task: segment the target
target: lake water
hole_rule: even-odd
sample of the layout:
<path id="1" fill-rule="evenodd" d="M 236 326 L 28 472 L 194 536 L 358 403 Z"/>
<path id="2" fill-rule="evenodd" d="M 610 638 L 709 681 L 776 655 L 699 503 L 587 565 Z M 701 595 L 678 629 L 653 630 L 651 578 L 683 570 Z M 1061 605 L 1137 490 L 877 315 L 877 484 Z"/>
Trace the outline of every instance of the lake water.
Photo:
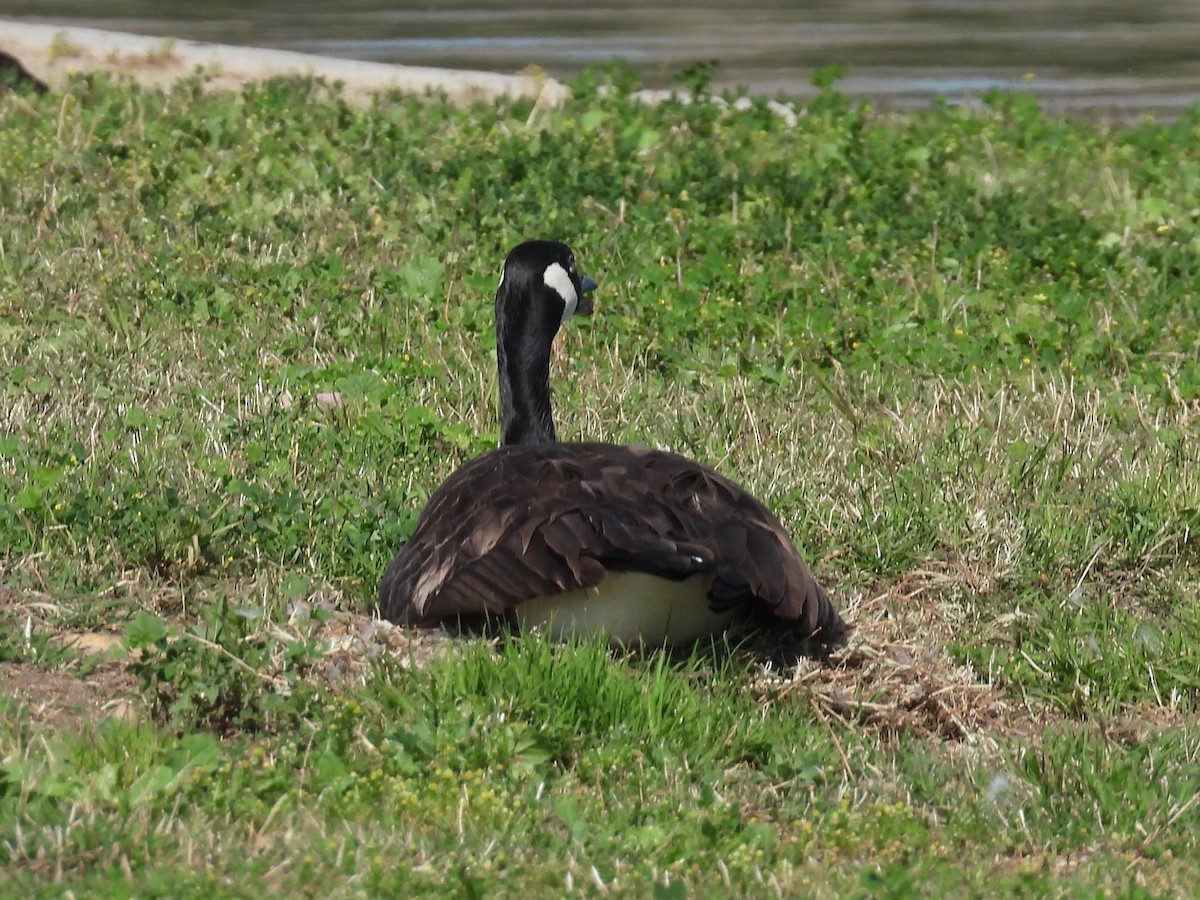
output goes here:
<path id="1" fill-rule="evenodd" d="M 805 97 L 813 70 L 834 63 L 850 67 L 840 86 L 847 93 L 872 97 L 883 107 L 923 106 L 939 95 L 956 101 L 997 86 L 1033 91 L 1048 107 L 1125 118 L 1147 113 L 1168 116 L 1200 100 L 1200 0 L 858 0 L 665 2 L 654 5 L 608 0 L 566 0 L 538 5 L 481 0 L 426 3 L 349 0 L 340 3 L 272 0 L 183 4 L 170 0 L 0 0 L 0 16 L 228 43 L 270 47 L 365 60 L 510 72 L 535 64 L 557 77 L 570 77 L 588 64 L 622 57 L 640 71 L 646 87 L 669 87 L 680 71 L 697 62 L 718 61 L 713 86 Z"/>

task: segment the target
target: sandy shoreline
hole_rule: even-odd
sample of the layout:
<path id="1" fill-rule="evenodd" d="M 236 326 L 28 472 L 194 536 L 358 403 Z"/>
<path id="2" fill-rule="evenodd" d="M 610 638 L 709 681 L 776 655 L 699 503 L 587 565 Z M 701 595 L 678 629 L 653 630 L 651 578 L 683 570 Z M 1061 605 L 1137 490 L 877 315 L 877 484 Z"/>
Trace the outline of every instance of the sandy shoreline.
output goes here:
<path id="1" fill-rule="evenodd" d="M 324 57 L 287 51 L 178 40 L 86 28 L 22 23 L 11 19 L 0 19 L 0 49 L 18 59 L 29 72 L 53 88 L 61 87 L 73 73 L 99 71 L 130 77 L 145 85 L 166 86 L 203 68 L 216 88 L 233 88 L 243 83 L 279 75 L 316 76 L 343 83 L 347 100 L 365 102 L 374 94 L 394 90 L 411 93 L 440 92 L 459 102 L 503 96 L 527 96 L 553 106 L 569 96 L 569 88 L 541 73 L 506 75 L 496 73 L 407 66 Z"/>

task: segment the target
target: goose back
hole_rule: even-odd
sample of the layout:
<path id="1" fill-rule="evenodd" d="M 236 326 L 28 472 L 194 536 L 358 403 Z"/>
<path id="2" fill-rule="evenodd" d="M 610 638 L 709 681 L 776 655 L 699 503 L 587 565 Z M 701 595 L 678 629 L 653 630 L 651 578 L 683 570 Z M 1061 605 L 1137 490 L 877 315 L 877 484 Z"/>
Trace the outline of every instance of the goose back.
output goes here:
<path id="1" fill-rule="evenodd" d="M 640 447 L 592 443 L 542 443 L 506 446 L 483 454 L 454 473 L 432 496 L 411 537 L 386 570 L 380 589 L 380 612 L 388 619 L 422 627 L 446 621 L 510 617 L 523 603 L 602 585 L 611 573 L 639 572 L 677 583 L 701 574 L 708 580 L 708 608 L 717 616 L 737 612 L 766 617 L 801 634 L 832 643 L 843 635 L 845 626 L 778 519 L 749 493 L 711 469 L 679 455 Z"/>

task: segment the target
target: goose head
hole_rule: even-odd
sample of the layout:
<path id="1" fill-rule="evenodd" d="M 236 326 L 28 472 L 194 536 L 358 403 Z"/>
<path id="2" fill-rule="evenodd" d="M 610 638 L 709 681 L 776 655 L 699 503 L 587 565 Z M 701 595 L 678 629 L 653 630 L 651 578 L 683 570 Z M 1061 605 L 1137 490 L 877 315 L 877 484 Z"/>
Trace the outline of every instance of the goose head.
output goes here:
<path id="1" fill-rule="evenodd" d="M 506 258 L 495 300 L 497 355 L 500 393 L 501 440 L 504 445 L 555 441 L 555 434 L 550 401 L 549 366 L 552 342 L 559 329 L 574 315 L 591 315 L 593 308 L 588 294 L 596 287 L 596 282 L 580 273 L 573 253 L 567 245 L 556 241 L 535 240 L 519 244 Z"/>

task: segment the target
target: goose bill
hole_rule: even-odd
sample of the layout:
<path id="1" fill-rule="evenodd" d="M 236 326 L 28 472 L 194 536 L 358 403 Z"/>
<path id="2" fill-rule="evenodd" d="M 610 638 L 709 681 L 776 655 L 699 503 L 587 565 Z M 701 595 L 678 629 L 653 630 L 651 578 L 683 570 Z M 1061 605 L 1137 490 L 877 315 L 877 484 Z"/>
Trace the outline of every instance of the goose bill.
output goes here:
<path id="1" fill-rule="evenodd" d="M 583 276 L 581 279 L 581 286 L 582 290 L 573 315 L 580 316 L 590 316 L 593 312 L 593 304 L 587 295 L 596 289 L 598 285 L 596 281 L 589 277 Z"/>

